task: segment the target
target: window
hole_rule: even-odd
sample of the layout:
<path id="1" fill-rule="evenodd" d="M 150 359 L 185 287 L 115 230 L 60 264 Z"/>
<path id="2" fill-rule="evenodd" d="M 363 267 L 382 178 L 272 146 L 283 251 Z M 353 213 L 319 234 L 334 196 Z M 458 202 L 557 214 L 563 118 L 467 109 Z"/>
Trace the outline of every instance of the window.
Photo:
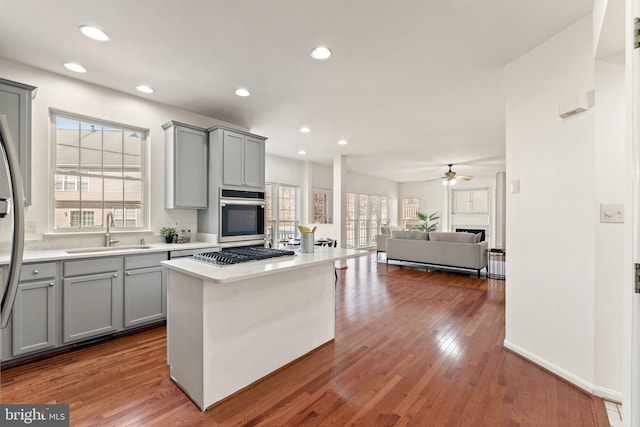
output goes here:
<path id="1" fill-rule="evenodd" d="M 113 209 L 113 213 L 114 221 L 117 227 L 127 227 L 129 228 L 136 227 L 140 220 L 138 217 L 138 210 L 134 207 L 117 207 Z"/>
<path id="2" fill-rule="evenodd" d="M 106 227 L 105 219 L 108 212 L 113 213 L 116 227 L 124 229 L 140 228 L 144 227 L 145 209 L 144 197 L 146 184 L 143 166 L 144 162 L 144 148 L 147 134 L 144 130 L 61 113 L 52 112 L 52 124 L 55 159 L 53 223 L 56 230 L 74 230 L 102 228 Z"/>
<path id="3" fill-rule="evenodd" d="M 80 191 L 79 185 L 80 183 L 82 191 L 88 191 L 89 177 L 83 177 L 67 175 L 61 175 L 55 174 L 55 191 Z"/>
<path id="4" fill-rule="evenodd" d="M 87 210 L 81 211 L 77 210 L 69 211 L 69 222 L 71 227 L 89 226 L 93 226 L 95 221 L 95 212 Z"/>
<path id="5" fill-rule="evenodd" d="M 299 213 L 299 187 L 283 184 L 267 183 L 265 187 L 265 230 L 266 238 L 270 239 L 274 239 L 275 242 L 294 238 L 298 235 Z"/>
<path id="6" fill-rule="evenodd" d="M 313 213 L 312 222 L 318 224 L 328 224 L 332 223 L 331 214 L 332 216 L 332 194 L 331 190 L 321 189 L 317 189 L 313 188 Z"/>
<path id="7" fill-rule="evenodd" d="M 404 229 L 409 230 L 416 226 L 420 225 L 421 221 L 417 218 L 417 213 L 419 210 L 419 198 L 406 198 L 402 200 L 402 215 L 403 225 Z"/>
<path id="8" fill-rule="evenodd" d="M 388 223 L 388 198 L 383 196 L 378 196 L 362 194 L 357 194 L 347 193 L 347 218 L 346 222 L 347 234 L 347 247 L 352 248 L 358 248 L 372 246 L 375 242 L 375 236 L 379 233 L 380 225 Z"/>

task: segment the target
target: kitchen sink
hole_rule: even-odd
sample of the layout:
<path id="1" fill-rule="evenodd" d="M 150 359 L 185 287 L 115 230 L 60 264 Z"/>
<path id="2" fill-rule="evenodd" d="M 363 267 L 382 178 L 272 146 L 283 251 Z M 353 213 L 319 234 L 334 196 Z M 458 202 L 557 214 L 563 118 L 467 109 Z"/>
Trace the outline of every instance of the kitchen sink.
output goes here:
<path id="1" fill-rule="evenodd" d="M 102 252 L 119 251 L 148 249 L 152 246 L 144 245 L 121 245 L 123 246 L 99 247 L 90 247 L 84 248 L 70 249 L 66 250 L 67 253 L 72 254 L 85 253 Z"/>

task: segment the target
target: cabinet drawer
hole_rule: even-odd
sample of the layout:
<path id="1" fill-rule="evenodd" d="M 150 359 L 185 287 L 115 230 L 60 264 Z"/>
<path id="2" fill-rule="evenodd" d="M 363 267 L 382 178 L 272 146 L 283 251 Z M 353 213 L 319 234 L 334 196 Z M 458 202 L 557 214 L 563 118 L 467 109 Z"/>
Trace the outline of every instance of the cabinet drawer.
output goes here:
<path id="1" fill-rule="evenodd" d="M 122 257 L 114 257 L 110 258 L 97 258 L 75 261 L 68 261 L 64 263 L 64 277 L 76 276 L 106 272 L 111 272 L 120 270 L 122 266 Z"/>
<path id="2" fill-rule="evenodd" d="M 56 263 L 35 263 L 33 264 L 26 264 L 22 265 L 20 275 L 20 281 L 25 281 L 41 279 L 50 278 L 54 278 L 56 275 Z"/>
<path id="3" fill-rule="evenodd" d="M 126 270 L 151 267 L 156 267 L 160 266 L 161 261 L 167 260 L 168 256 L 166 252 L 157 253 L 140 255 L 126 256 L 124 262 L 124 269 Z"/>

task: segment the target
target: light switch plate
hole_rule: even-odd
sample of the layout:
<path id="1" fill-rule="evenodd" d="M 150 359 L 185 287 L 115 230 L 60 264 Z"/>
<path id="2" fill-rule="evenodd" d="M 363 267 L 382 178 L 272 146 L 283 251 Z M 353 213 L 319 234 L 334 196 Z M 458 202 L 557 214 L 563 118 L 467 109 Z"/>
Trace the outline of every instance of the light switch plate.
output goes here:
<path id="1" fill-rule="evenodd" d="M 614 204 L 608 203 L 606 204 L 600 204 L 600 223 L 624 223 L 624 204 Z"/>

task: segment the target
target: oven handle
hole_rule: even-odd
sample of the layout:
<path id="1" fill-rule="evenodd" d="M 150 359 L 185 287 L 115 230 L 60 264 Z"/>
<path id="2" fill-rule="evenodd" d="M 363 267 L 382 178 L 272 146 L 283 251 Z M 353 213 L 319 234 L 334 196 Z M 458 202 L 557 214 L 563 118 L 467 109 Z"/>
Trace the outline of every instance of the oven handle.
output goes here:
<path id="1" fill-rule="evenodd" d="M 233 205 L 256 206 L 260 206 L 264 208 L 265 206 L 265 201 L 263 200 L 258 200 L 236 199 L 222 199 L 221 197 L 220 202 L 220 206 Z"/>

